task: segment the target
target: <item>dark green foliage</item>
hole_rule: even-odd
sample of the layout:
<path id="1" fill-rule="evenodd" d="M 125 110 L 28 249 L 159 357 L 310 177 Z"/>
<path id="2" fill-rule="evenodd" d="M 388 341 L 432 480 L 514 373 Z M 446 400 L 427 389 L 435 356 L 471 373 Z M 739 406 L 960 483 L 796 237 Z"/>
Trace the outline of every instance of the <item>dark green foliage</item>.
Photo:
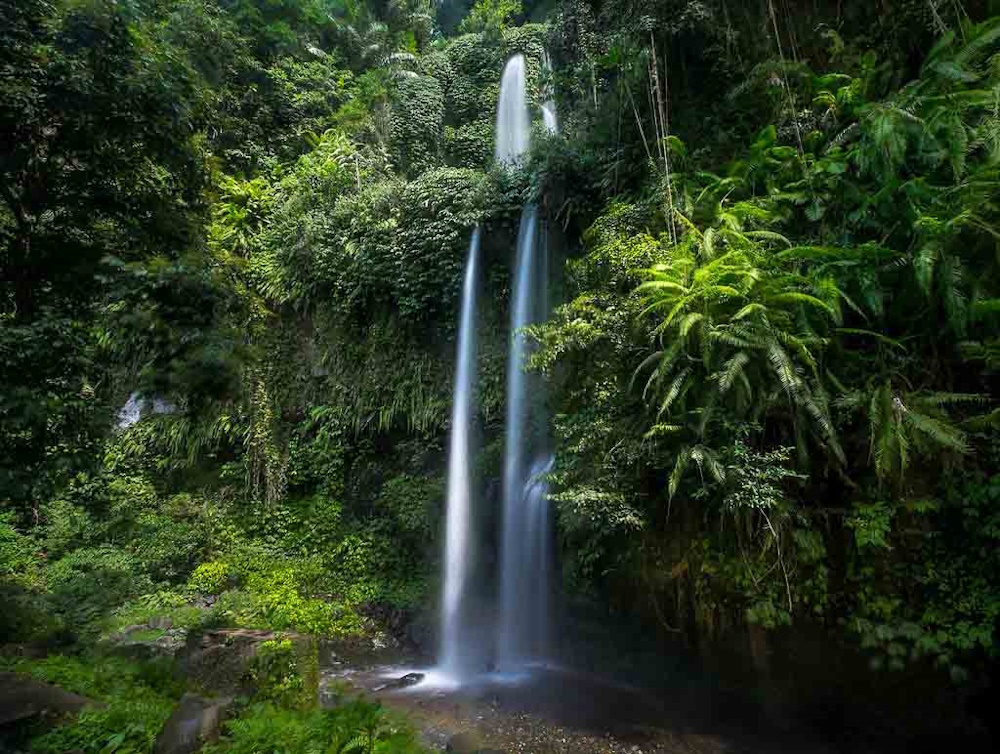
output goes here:
<path id="1" fill-rule="evenodd" d="M 445 115 L 443 87 L 435 77 L 414 75 L 401 78 L 396 84 L 393 102 L 391 131 L 396 153 L 394 162 L 398 171 L 409 176 L 418 175 L 439 161 L 442 124 Z"/>
<path id="2" fill-rule="evenodd" d="M 446 157 L 450 164 L 463 167 L 480 168 L 487 164 L 493 157 L 494 124 L 491 119 L 485 119 L 457 127 L 447 126 L 444 131 L 444 145 Z"/>
<path id="3" fill-rule="evenodd" d="M 673 135 L 650 162 L 646 187 L 628 204 L 610 203 L 584 236 L 586 254 L 568 266 L 574 297 L 534 333 L 542 346 L 533 363 L 551 376 L 557 389 L 558 495 L 573 579 L 621 592 L 625 582 L 654 605 L 654 617 L 668 627 L 691 625 L 711 637 L 743 621 L 773 626 L 804 618 L 849 626 L 880 662 L 895 668 L 930 657 L 960 678 L 995 652 L 996 581 L 980 568 L 991 558 L 965 555 L 969 536 L 988 549 L 992 528 L 957 534 L 991 488 L 995 385 L 988 359 L 989 323 L 977 318 L 969 302 L 992 300 L 997 282 L 994 132 L 996 128 L 996 21 L 944 35 L 911 83 L 899 87 L 871 55 L 859 56 L 856 74 L 815 74 L 800 63 L 763 63 L 753 76 L 778 77 L 770 114 L 779 124 L 763 128 L 736 158 L 713 172 L 694 169 L 694 158 Z M 620 90 L 646 83 L 629 77 L 627 50 L 615 50 Z M 577 136 L 585 160 L 598 145 Z M 641 127 L 647 111 L 637 104 L 631 126 Z M 831 558 L 847 538 L 848 562 Z M 985 480 L 967 491 L 965 484 L 982 472 Z"/>

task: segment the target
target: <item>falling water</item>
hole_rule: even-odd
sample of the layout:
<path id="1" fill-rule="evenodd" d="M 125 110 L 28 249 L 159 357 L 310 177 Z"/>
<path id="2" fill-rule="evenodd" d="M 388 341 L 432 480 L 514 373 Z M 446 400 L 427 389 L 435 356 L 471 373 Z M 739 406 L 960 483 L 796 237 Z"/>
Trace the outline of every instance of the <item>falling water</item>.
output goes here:
<path id="1" fill-rule="evenodd" d="M 171 401 L 161 398 L 145 399 L 137 392 L 133 392 L 117 414 L 117 428 L 125 429 L 137 423 L 143 415 L 150 412 L 162 415 L 175 413 L 177 409 Z"/>
<path id="2" fill-rule="evenodd" d="M 508 165 L 518 163 L 528 149 L 530 140 L 530 119 L 525 96 L 526 76 L 526 65 L 523 55 L 517 54 L 509 59 L 502 74 L 498 101 L 495 143 L 495 156 L 498 162 Z"/>
<path id="3" fill-rule="evenodd" d="M 475 362 L 477 344 L 476 329 L 476 297 L 480 241 L 480 229 L 477 225 L 471 238 L 463 288 L 458 340 L 456 377 L 454 387 L 448 471 L 444 586 L 439 662 L 442 672 L 459 680 L 475 671 L 482 663 L 481 648 L 470 607 L 469 590 L 475 555 L 473 511 L 472 446 L 473 399 L 476 369 Z"/>
<path id="4" fill-rule="evenodd" d="M 553 134 L 558 132 L 558 124 L 556 116 L 556 107 L 555 102 L 551 95 L 551 88 L 544 93 L 547 95 L 545 101 L 541 106 L 544 126 L 548 132 Z M 542 57 L 542 69 L 545 74 L 550 74 L 552 69 L 548 53 L 545 51 Z"/>
<path id="5" fill-rule="evenodd" d="M 507 372 L 507 410 L 503 494 L 504 500 L 501 557 L 499 621 L 497 636 L 497 666 L 507 671 L 545 655 L 549 620 L 551 516 L 549 512 L 545 476 L 552 463 L 544 443 L 544 389 L 538 377 L 526 372 L 527 343 L 522 329 L 546 317 L 547 255 L 536 206 L 529 204 L 523 210 L 518 237 L 511 311 L 511 335 Z M 529 119 L 527 113 L 523 56 L 516 56 L 508 62 L 502 81 L 497 126 L 497 159 L 506 162 L 516 162 L 529 145 Z M 546 128 L 555 128 L 554 109 L 543 108 Z"/>
<path id="6" fill-rule="evenodd" d="M 500 602 L 496 641 L 498 667 L 515 668 L 544 655 L 548 636 L 552 549 L 552 528 L 546 476 L 553 462 L 546 442 L 543 387 L 538 377 L 523 370 L 528 348 L 522 329 L 547 317 L 547 289 L 548 268 L 544 227 L 539 221 L 537 208 L 531 203 L 523 209 L 517 244 L 511 319 L 512 333 L 508 361 L 506 444 L 503 482 L 504 512 L 501 547 Z M 474 614 L 471 585 L 477 554 L 472 486 L 472 433 L 476 338 L 476 285 L 479 263 L 480 230 L 476 227 L 471 240 L 463 291 L 449 456 L 445 564 L 439 668 L 445 675 L 460 681 L 485 667 L 485 643 Z M 501 165 L 519 164 L 530 144 L 530 120 L 526 98 L 526 67 L 523 55 L 515 55 L 507 62 L 502 75 L 497 114 L 495 157 Z M 556 131 L 554 103 L 548 100 L 542 108 L 546 129 Z"/>
<path id="7" fill-rule="evenodd" d="M 545 102 L 541 107 L 544 125 L 549 132 L 554 133 L 558 132 L 558 127 L 554 107 L 554 103 L 550 102 Z"/>

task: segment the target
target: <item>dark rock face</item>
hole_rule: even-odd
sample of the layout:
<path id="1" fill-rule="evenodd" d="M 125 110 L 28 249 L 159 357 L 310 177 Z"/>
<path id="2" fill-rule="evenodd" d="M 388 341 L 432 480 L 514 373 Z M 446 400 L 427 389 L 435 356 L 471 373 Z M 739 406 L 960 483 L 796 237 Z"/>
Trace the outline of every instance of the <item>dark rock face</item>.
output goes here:
<path id="1" fill-rule="evenodd" d="M 436 649 L 436 616 L 393 607 L 379 603 L 372 603 L 363 606 L 359 611 L 388 634 L 389 645 L 408 650 L 422 656 L 431 656 Z"/>
<path id="2" fill-rule="evenodd" d="M 74 694 L 56 686 L 38 681 L 15 673 L 0 672 L 0 726 L 38 716 L 60 717 L 67 714 L 75 714 L 89 706 L 100 708 L 106 705 L 85 697 Z"/>
<path id="3" fill-rule="evenodd" d="M 142 660 L 146 660 L 162 657 L 175 658 L 184 646 L 187 638 L 187 630 L 182 628 L 174 628 L 170 618 L 160 616 L 149 619 L 148 624 L 128 626 L 107 638 L 111 650 L 122 656 Z M 140 638 L 142 634 L 150 629 L 162 631 L 162 634 L 155 638 Z"/>
<path id="4" fill-rule="evenodd" d="M 222 694 L 250 694 L 255 690 L 247 685 L 246 672 L 248 663 L 257 653 L 262 642 L 278 639 L 290 639 L 302 655 L 308 655 L 314 639 L 307 636 L 261 630 L 241 629 L 220 629 L 190 635 L 184 648 L 178 655 L 178 667 L 183 676 L 196 682 L 203 687 Z"/>
<path id="5" fill-rule="evenodd" d="M 206 743 L 214 741 L 218 738 L 222 724 L 234 701 L 230 698 L 210 699 L 190 693 L 183 696 L 157 738 L 154 750 L 155 754 L 192 754 L 197 751 Z"/>

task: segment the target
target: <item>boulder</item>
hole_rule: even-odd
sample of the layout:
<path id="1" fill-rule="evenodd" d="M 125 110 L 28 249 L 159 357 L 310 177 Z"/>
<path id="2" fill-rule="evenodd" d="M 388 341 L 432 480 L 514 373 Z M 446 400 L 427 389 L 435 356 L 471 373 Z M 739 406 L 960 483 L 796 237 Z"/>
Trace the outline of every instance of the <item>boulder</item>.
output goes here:
<path id="1" fill-rule="evenodd" d="M 277 637 L 274 632 L 243 629 L 205 631 L 201 634 L 190 634 L 185 647 L 179 658 L 179 664 L 182 675 L 204 688 L 224 694 L 244 694 L 252 691 L 245 685 L 245 672 L 247 664 L 256 654 L 259 644 Z"/>
<path id="2" fill-rule="evenodd" d="M 178 655 L 178 666 L 181 674 L 204 688 L 220 694 L 235 695 L 250 695 L 255 691 L 247 680 L 248 663 L 256 656 L 260 645 L 266 641 L 281 639 L 290 639 L 298 656 L 304 658 L 315 658 L 315 640 L 311 637 L 298 634 L 246 629 L 219 629 L 188 635 L 186 645 Z M 312 674 L 304 679 L 315 689 L 318 679 Z"/>
<path id="3" fill-rule="evenodd" d="M 164 628 L 163 625 L 171 625 L 168 617 L 165 624 L 130 626 L 106 638 L 108 650 L 122 656 L 139 660 L 150 660 L 162 657 L 175 658 L 186 645 L 187 630 L 180 628 Z M 151 618 L 150 624 L 156 620 Z"/>
<path id="4" fill-rule="evenodd" d="M 412 672 L 393 680 L 374 689 L 375 692 L 394 689 L 405 688 L 418 684 L 425 678 L 424 673 Z"/>
<path id="5" fill-rule="evenodd" d="M 57 686 L 38 681 L 16 673 L 0 672 L 0 726 L 6 724 L 38 716 L 60 717 L 66 714 L 76 714 L 86 707 L 91 706 L 101 708 L 103 704 L 67 691 Z"/>
<path id="6" fill-rule="evenodd" d="M 194 694 L 188 693 L 183 696 L 164 726 L 156 740 L 154 750 L 155 754 L 192 754 L 200 749 L 204 744 L 214 741 L 218 738 L 222 724 L 233 704 L 233 699 L 227 698 L 211 699 Z"/>

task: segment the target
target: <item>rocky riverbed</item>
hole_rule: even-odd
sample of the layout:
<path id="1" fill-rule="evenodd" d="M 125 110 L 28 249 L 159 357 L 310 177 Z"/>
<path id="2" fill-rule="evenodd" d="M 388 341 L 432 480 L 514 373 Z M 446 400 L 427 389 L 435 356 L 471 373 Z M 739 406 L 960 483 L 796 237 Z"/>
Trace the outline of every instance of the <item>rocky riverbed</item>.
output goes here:
<path id="1" fill-rule="evenodd" d="M 335 705 L 346 694 L 360 694 L 406 714 L 420 727 L 425 744 L 433 749 L 457 752 L 482 751 L 541 754 L 564 752 L 587 754 L 717 754 L 723 752 L 821 752 L 829 750 L 799 735 L 776 729 L 764 721 L 739 714 L 733 700 L 713 699 L 692 689 L 672 698 L 585 672 L 556 667 L 539 667 L 517 676 L 488 674 L 460 688 L 434 675 L 399 663 L 385 664 L 340 660 L 321 670 L 321 701 Z"/>

